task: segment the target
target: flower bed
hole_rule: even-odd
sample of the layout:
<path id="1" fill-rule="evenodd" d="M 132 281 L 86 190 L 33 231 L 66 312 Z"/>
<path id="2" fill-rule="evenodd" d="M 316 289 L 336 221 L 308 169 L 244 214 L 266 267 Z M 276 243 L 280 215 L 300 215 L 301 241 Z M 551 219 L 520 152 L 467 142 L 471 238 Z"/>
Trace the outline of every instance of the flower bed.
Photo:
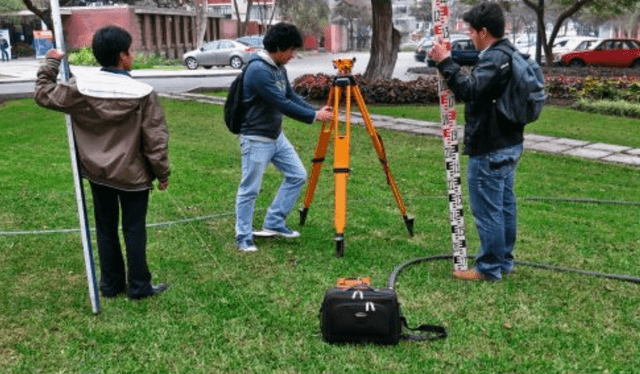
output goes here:
<path id="1" fill-rule="evenodd" d="M 640 102 L 640 71 L 629 69 L 615 69 L 607 68 L 587 67 L 582 69 L 566 68 L 545 68 L 545 78 L 550 103 L 570 103 L 578 99 L 595 100 L 622 100 L 636 103 Z M 397 79 L 379 79 L 371 81 L 360 75 L 355 75 L 354 79 L 360 88 L 365 102 L 373 104 L 433 104 L 438 102 L 437 78 L 435 69 L 427 69 L 424 74 L 412 81 L 404 81 Z M 327 101 L 333 82 L 334 76 L 323 74 L 308 74 L 295 79 L 292 84 L 295 91 L 309 100 L 316 101 Z"/>

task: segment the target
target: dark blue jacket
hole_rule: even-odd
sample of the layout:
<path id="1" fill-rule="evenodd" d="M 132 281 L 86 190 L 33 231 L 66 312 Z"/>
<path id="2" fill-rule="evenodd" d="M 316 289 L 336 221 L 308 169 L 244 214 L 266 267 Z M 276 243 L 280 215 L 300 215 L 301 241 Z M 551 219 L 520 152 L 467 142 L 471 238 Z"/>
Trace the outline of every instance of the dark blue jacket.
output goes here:
<path id="1" fill-rule="evenodd" d="M 273 139 L 277 139 L 282 130 L 283 114 L 299 121 L 311 124 L 315 120 L 316 110 L 295 93 L 292 89 L 287 76 L 286 69 L 282 66 L 278 67 L 269 57 L 263 54 L 257 54 L 250 57 L 249 61 L 257 59 L 262 60 L 250 64 L 245 71 L 244 80 L 243 103 L 247 110 L 240 134 L 245 135 L 261 136 Z"/>
<path id="2" fill-rule="evenodd" d="M 479 60 L 474 66 L 471 73 L 467 75 L 461 74 L 459 65 L 448 58 L 436 66 L 444 77 L 448 86 L 454 94 L 457 100 L 465 102 L 464 153 L 470 156 L 477 156 L 518 144 L 523 143 L 523 128 L 508 122 L 495 108 L 493 101 L 502 94 L 511 75 L 510 58 L 507 54 L 493 47 L 503 43 L 513 49 L 513 45 L 506 39 L 501 39 L 479 55 Z"/>

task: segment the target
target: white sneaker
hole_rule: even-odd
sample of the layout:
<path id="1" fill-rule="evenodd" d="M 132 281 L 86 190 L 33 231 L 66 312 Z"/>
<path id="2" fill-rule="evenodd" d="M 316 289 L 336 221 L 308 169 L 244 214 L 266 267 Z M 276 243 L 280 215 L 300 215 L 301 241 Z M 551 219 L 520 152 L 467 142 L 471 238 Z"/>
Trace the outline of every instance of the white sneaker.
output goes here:
<path id="1" fill-rule="evenodd" d="M 267 228 L 263 228 L 262 231 L 268 234 L 270 234 L 270 236 L 277 236 L 275 235 L 281 236 L 287 238 L 296 238 L 300 236 L 300 232 L 293 230 L 287 226 L 284 226 L 284 227 L 272 229 Z"/>
<path id="2" fill-rule="evenodd" d="M 278 234 L 273 231 L 271 231 L 265 230 L 264 229 L 259 231 L 254 231 L 253 234 L 254 237 L 266 238 L 270 237 L 274 237 Z"/>
<path id="3" fill-rule="evenodd" d="M 238 243 L 238 250 L 244 252 L 254 252 L 258 250 L 258 249 L 251 240 L 245 240 L 243 241 Z"/>

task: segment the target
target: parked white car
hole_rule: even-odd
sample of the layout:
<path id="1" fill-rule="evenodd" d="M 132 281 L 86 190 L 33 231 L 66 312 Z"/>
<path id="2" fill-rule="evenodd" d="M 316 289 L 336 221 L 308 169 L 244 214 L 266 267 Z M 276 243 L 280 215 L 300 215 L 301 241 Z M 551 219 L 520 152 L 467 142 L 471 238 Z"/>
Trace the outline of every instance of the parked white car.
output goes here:
<path id="1" fill-rule="evenodd" d="M 517 49 L 519 49 L 527 47 L 531 45 L 535 45 L 536 39 L 536 34 L 519 34 L 514 37 L 509 35 L 509 39 Z"/>
<path id="2" fill-rule="evenodd" d="M 562 36 L 556 38 L 552 49 L 554 58 L 554 63 L 558 62 L 563 54 L 578 50 L 590 49 L 601 39 L 596 37 L 578 36 Z M 532 44 L 521 48 L 518 48 L 521 53 L 529 54 L 531 57 L 535 56 L 536 46 L 535 39 Z M 541 51 L 542 60 L 545 61 L 545 53 L 543 48 Z"/>
<path id="3" fill-rule="evenodd" d="M 554 43 L 553 54 L 554 52 L 554 63 L 559 63 L 563 55 L 566 53 L 583 50 L 591 50 L 597 45 L 601 38 L 595 37 L 576 36 L 570 37 L 568 39 L 561 42 Z"/>
<path id="4" fill-rule="evenodd" d="M 518 48 L 519 52 L 526 54 L 530 56 L 535 59 L 536 49 L 536 43 L 534 40 L 534 42 L 528 45 Z M 541 59 L 544 60 L 545 58 L 545 53 L 543 48 L 541 48 Z"/>

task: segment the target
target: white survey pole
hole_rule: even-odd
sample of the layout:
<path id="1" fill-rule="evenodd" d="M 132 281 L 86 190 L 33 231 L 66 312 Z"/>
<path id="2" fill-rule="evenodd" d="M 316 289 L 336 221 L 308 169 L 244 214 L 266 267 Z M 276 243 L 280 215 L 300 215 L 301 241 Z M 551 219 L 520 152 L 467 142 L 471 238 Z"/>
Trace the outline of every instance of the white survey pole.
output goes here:
<path id="1" fill-rule="evenodd" d="M 94 259 L 91 245 L 90 232 L 87 216 L 85 199 L 79 165 L 71 116 L 67 113 L 66 119 L 70 156 L 75 188 L 76 198 L 78 210 L 81 235 L 90 301 L 94 315 L 100 313 L 99 299 Z M 51 14 L 54 26 L 56 48 L 62 52 L 66 52 L 59 4 L 59 0 L 50 0 L 51 8 Z M 68 82 L 70 76 L 68 62 L 65 56 L 61 63 L 62 82 Z"/>
<path id="2" fill-rule="evenodd" d="M 467 270 L 467 255 L 466 232 L 463 211 L 461 179 L 460 153 L 456 120 L 455 98 L 453 94 L 448 88 L 441 74 L 439 74 L 439 92 L 445 156 L 445 161 L 448 189 L 448 195 L 454 266 L 454 270 Z M 432 5 L 435 39 L 440 38 L 446 42 L 447 50 L 451 51 L 449 19 L 449 0 L 432 0 Z"/>

